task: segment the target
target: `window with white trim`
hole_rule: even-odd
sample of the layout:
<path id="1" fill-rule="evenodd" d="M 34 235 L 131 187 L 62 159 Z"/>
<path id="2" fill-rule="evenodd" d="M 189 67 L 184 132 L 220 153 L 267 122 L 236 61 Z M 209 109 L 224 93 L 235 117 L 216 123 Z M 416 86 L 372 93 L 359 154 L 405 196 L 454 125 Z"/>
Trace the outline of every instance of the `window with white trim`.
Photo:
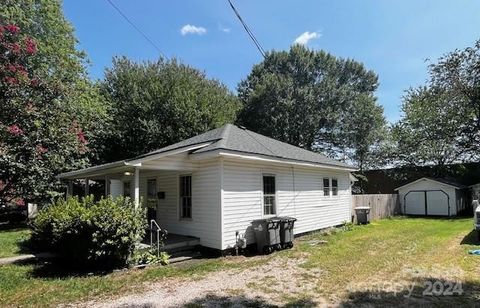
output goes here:
<path id="1" fill-rule="evenodd" d="M 324 196 L 330 196 L 330 179 L 328 178 L 323 178 L 323 190 Z"/>
<path id="2" fill-rule="evenodd" d="M 180 176 L 180 182 L 179 180 L 180 186 L 180 195 L 179 199 L 180 203 L 180 218 L 192 218 L 192 178 L 189 174 L 188 176 Z"/>
<path id="3" fill-rule="evenodd" d="M 275 176 L 271 175 L 263 175 L 263 199 L 264 215 L 275 215 L 276 213 L 276 193 L 275 180 Z"/>
<path id="4" fill-rule="evenodd" d="M 334 178 L 332 178 L 332 194 L 333 196 L 337 196 L 338 194 L 338 180 Z"/>

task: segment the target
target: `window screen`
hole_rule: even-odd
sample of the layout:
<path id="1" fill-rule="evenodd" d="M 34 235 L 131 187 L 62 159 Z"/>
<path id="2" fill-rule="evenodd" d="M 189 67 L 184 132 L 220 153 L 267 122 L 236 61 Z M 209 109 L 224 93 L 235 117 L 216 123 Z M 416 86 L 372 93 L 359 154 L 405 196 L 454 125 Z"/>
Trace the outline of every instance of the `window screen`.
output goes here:
<path id="1" fill-rule="evenodd" d="M 323 178 L 323 186 L 324 196 L 330 196 L 330 182 L 329 178 Z"/>
<path id="2" fill-rule="evenodd" d="M 180 179 L 180 212 L 181 218 L 191 218 L 192 216 L 192 177 L 190 176 L 181 176 Z"/>
<path id="3" fill-rule="evenodd" d="M 276 191 L 275 184 L 275 177 L 273 176 L 265 176 L 267 175 L 263 176 L 263 185 L 264 211 L 264 215 L 274 215 L 276 211 L 275 204 L 275 198 Z"/>

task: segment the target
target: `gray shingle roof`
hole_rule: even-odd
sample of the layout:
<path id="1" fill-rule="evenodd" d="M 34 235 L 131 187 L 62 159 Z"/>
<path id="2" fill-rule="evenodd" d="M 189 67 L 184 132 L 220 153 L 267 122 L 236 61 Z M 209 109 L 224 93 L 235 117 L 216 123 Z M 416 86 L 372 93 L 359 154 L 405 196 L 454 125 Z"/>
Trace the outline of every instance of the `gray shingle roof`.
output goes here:
<path id="1" fill-rule="evenodd" d="M 354 167 L 339 161 L 329 158 L 322 154 L 306 150 L 265 136 L 231 124 L 227 124 L 222 127 L 207 132 L 180 142 L 143 155 L 138 158 L 160 153 L 175 149 L 208 142 L 212 142 L 210 145 L 193 151 L 192 153 L 203 153 L 218 150 L 229 150 L 244 153 L 261 155 L 298 161 L 303 162 L 314 163 L 339 167 L 350 168 Z"/>

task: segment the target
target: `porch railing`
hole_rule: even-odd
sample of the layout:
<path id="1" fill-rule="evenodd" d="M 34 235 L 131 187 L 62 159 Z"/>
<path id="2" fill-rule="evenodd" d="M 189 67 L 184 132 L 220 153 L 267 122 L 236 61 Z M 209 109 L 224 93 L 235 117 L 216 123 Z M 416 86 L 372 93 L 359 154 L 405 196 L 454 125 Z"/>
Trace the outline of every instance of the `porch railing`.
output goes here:
<path id="1" fill-rule="evenodd" d="M 150 222 L 150 247 L 153 247 L 153 233 L 156 232 L 156 241 L 157 257 L 159 257 L 160 247 L 160 235 L 161 229 L 160 227 L 155 220 L 152 219 Z M 156 230 L 154 230 L 154 228 L 155 226 Z"/>

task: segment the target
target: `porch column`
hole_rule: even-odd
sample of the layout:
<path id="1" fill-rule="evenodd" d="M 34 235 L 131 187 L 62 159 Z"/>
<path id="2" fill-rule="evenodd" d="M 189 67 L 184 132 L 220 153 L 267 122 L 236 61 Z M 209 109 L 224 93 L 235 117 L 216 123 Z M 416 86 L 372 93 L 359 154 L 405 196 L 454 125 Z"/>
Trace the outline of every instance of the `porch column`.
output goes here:
<path id="1" fill-rule="evenodd" d="M 110 180 L 108 176 L 105 176 L 105 197 L 109 197 L 108 196 L 110 192 Z"/>
<path id="2" fill-rule="evenodd" d="M 67 197 L 69 197 L 73 196 L 73 180 L 68 180 L 67 187 Z"/>
<path id="3" fill-rule="evenodd" d="M 88 196 L 89 194 L 89 178 L 85 178 L 85 188 L 84 186 L 85 192 L 85 196 Z"/>
<path id="4" fill-rule="evenodd" d="M 140 203 L 140 193 L 139 189 L 140 181 L 139 174 L 140 170 L 139 168 L 135 168 L 134 181 L 134 195 L 135 209 L 137 209 Z"/>

